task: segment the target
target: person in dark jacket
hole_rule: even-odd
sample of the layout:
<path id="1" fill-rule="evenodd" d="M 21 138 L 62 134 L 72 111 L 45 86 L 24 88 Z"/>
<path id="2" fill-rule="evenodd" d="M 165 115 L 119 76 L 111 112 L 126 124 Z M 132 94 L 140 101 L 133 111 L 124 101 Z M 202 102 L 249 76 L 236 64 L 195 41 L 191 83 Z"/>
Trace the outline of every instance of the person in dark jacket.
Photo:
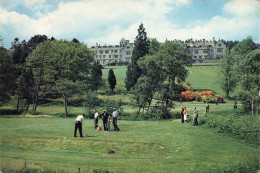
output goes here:
<path id="1" fill-rule="evenodd" d="M 181 106 L 181 123 L 184 123 L 184 108 L 185 107 Z"/>
<path id="2" fill-rule="evenodd" d="M 100 116 L 102 119 L 103 123 L 103 127 L 105 131 L 108 131 L 107 124 L 108 119 L 110 115 L 105 111 L 107 110 L 103 110 L 103 112 L 104 113 L 100 114 Z"/>

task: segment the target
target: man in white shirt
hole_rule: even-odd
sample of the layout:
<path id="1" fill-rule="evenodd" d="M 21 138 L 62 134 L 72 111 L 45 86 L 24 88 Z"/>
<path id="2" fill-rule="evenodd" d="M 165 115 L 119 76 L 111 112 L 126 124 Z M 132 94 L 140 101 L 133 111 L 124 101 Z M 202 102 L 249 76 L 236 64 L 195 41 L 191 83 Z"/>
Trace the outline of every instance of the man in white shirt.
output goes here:
<path id="1" fill-rule="evenodd" d="M 79 129 L 80 137 L 83 137 L 82 132 L 82 125 L 85 114 L 81 115 L 78 115 L 76 119 L 75 120 L 75 124 L 74 137 L 77 137 L 77 129 Z"/>
<path id="2" fill-rule="evenodd" d="M 94 110 L 94 121 L 95 129 L 97 129 L 98 125 L 98 119 L 99 115 L 97 111 L 98 110 Z"/>
<path id="3" fill-rule="evenodd" d="M 114 109 L 113 107 L 113 111 L 112 115 L 113 121 L 114 131 L 118 131 L 119 130 L 117 124 L 117 120 L 118 112 L 115 107 Z"/>

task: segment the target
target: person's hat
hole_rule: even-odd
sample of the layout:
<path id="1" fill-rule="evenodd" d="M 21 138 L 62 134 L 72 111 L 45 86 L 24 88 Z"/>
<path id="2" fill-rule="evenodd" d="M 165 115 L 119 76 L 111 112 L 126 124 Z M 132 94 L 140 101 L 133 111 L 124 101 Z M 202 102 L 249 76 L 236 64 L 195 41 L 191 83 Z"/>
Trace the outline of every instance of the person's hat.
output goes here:
<path id="1" fill-rule="evenodd" d="M 106 110 L 103 110 L 103 112 L 106 112 Z"/>
<path id="2" fill-rule="evenodd" d="M 113 110 L 116 110 L 116 108 L 113 108 Z"/>

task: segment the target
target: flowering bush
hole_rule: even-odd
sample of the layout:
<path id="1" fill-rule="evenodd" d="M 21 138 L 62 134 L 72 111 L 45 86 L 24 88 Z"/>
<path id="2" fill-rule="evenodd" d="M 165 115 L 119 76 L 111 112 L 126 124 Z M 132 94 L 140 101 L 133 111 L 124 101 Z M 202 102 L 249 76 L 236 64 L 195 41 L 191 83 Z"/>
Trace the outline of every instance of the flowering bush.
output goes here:
<path id="1" fill-rule="evenodd" d="M 218 98 L 218 102 L 221 103 L 224 101 L 224 97 L 222 96 L 216 96 L 213 91 L 204 91 L 200 92 L 194 91 L 183 91 L 182 93 L 181 91 L 180 98 L 178 98 L 182 101 L 192 101 L 196 100 L 197 101 L 201 101 L 206 102 L 213 103 L 217 100 L 215 99 Z"/>
<path id="2" fill-rule="evenodd" d="M 215 96 L 210 95 L 208 96 L 202 96 L 202 100 L 205 104 L 207 102 L 210 103 L 214 103 L 216 99 Z"/>
<path id="3" fill-rule="evenodd" d="M 211 96 L 209 95 L 214 96 L 215 96 L 214 92 L 212 91 L 205 91 L 201 92 L 201 95 L 204 96 Z"/>

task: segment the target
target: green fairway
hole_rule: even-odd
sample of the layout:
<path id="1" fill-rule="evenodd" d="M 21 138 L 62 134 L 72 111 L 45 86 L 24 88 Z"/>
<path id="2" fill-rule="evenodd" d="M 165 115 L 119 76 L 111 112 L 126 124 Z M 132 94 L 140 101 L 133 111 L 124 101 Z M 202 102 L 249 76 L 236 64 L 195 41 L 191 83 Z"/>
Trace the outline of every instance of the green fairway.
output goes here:
<path id="1" fill-rule="evenodd" d="M 0 118 L 0 158 L 1 168 L 16 169 L 21 170 L 26 162 L 27 168 L 45 170 L 71 172 L 77 172 L 79 167 L 82 172 L 93 172 L 93 170 L 99 170 L 113 172 L 188 172 L 192 171 L 196 172 L 223 172 L 231 166 L 240 162 L 245 163 L 257 160 L 260 153 L 259 150 L 234 138 L 217 133 L 213 130 L 201 127 L 195 127 L 188 124 L 181 124 L 179 120 L 169 121 L 118 121 L 121 131 L 117 132 L 94 131 L 94 127 L 93 120 L 85 120 L 83 127 L 83 135 L 87 132 L 88 136 L 83 138 L 73 138 L 74 123 L 74 119 L 70 118 L 39 118 Z M 111 155 L 107 154 L 108 151 L 113 149 L 117 152 Z"/>

